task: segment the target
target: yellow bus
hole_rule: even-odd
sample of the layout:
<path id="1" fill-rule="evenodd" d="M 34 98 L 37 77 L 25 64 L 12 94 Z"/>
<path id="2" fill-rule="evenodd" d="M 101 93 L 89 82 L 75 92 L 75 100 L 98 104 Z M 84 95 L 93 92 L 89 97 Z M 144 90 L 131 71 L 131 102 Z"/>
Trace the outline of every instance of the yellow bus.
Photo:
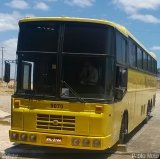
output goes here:
<path id="1" fill-rule="evenodd" d="M 128 134 L 143 121 L 148 118 L 152 109 L 155 105 L 156 89 L 156 81 L 157 63 L 155 54 L 147 51 L 143 45 L 137 41 L 135 37 L 124 27 L 118 24 L 109 21 L 83 18 L 61 17 L 28 17 L 19 21 L 20 28 L 17 49 L 17 73 L 15 94 L 12 96 L 11 117 L 11 129 L 9 132 L 11 142 L 45 146 L 92 150 L 103 150 L 112 147 L 116 142 L 125 143 Z"/>

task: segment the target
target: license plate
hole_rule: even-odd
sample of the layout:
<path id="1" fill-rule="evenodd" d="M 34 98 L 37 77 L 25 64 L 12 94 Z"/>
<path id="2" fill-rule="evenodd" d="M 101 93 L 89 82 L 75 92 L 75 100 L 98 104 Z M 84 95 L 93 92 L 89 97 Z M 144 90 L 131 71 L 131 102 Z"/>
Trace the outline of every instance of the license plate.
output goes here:
<path id="1" fill-rule="evenodd" d="M 62 137 L 57 137 L 47 136 L 46 139 L 46 143 L 60 144 L 62 143 Z"/>

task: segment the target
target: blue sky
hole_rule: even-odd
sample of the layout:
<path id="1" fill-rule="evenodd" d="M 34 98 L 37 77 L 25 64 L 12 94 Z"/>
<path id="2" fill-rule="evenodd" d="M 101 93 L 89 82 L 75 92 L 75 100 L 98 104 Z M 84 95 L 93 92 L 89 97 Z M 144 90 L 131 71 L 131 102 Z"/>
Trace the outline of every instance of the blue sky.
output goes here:
<path id="1" fill-rule="evenodd" d="M 83 17 L 105 19 L 119 23 L 123 25 L 144 45 L 148 50 L 153 51 L 157 54 L 159 62 L 158 63 L 158 67 L 160 67 L 160 0 L 100 0 L 1 0 L 0 15 L 0 47 L 5 47 L 4 49 L 5 59 L 15 59 L 16 46 L 17 42 L 18 30 L 18 20 L 26 16 L 62 16 Z M 1 59 L 1 53 L 0 55 L 0 61 Z"/>

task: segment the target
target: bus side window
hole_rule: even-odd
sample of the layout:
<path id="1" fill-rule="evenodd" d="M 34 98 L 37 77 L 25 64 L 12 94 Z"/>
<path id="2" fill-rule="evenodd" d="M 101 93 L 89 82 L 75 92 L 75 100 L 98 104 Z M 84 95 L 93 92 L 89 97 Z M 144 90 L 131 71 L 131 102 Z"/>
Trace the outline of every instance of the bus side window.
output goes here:
<path id="1" fill-rule="evenodd" d="M 119 64 L 121 64 L 125 65 L 127 62 L 127 42 L 125 38 L 119 33 L 117 33 L 116 36 L 116 59 Z"/>

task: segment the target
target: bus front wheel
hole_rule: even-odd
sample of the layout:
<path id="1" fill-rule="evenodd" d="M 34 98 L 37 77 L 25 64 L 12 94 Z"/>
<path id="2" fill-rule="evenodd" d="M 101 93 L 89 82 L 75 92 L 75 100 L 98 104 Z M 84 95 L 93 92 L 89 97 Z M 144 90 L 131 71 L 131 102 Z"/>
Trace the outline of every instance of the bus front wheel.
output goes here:
<path id="1" fill-rule="evenodd" d="M 123 116 L 121 124 L 120 134 L 119 139 L 119 143 L 121 144 L 125 144 L 127 142 L 128 134 L 128 117 L 126 113 L 123 115 Z"/>

